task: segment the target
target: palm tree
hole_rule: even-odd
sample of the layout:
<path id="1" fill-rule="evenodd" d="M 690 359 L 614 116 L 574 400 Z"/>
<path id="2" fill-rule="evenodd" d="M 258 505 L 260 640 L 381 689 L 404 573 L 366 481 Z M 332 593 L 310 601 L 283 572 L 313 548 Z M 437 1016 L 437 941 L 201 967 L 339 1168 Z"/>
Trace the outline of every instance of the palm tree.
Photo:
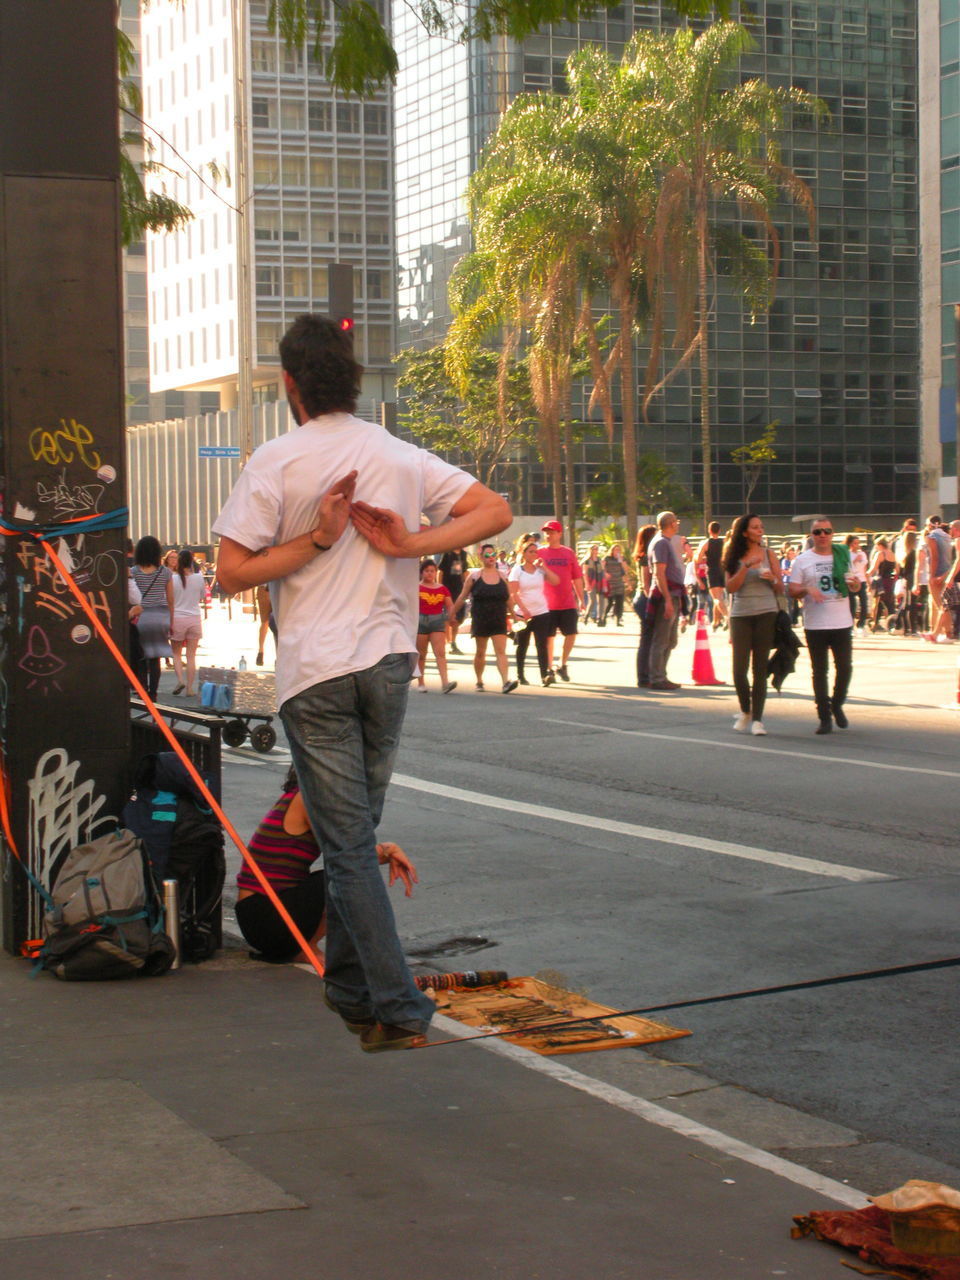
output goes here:
<path id="1" fill-rule="evenodd" d="M 455 316 L 447 341 L 452 371 L 463 376 L 472 351 L 492 334 L 502 337 L 502 378 L 520 347 L 525 348 L 532 397 L 538 419 L 537 447 L 552 479 L 555 509 L 562 520 L 565 513 L 572 538 L 576 513 L 572 477 L 573 429 L 570 406 L 577 340 L 590 313 L 590 295 L 582 287 L 591 250 L 591 216 L 584 212 L 579 175 L 573 166 L 570 111 L 566 98 L 549 95 L 525 95 L 510 105 L 469 186 L 468 199 L 476 251 L 459 264 L 451 284 L 451 301 Z"/>
<path id="2" fill-rule="evenodd" d="M 703 508 L 705 525 L 712 519 L 712 475 L 709 342 L 710 304 L 715 286 L 719 249 L 736 264 L 743 292 L 754 316 L 772 303 L 779 264 L 779 237 L 770 212 L 782 191 L 801 207 L 813 229 L 816 214 L 809 186 L 781 162 L 776 137 L 789 108 L 798 108 L 819 119 L 827 115 L 825 104 L 801 90 L 774 87 L 758 79 L 734 83 L 737 60 L 755 44 L 745 28 L 734 22 L 717 22 L 697 37 L 688 28 L 660 38 L 643 32 L 634 37 L 624 55 L 623 66 L 637 99 L 643 103 L 651 139 L 659 139 L 658 166 L 662 173 L 648 278 L 653 304 L 652 340 L 644 397 L 645 416 L 653 397 L 696 355 L 699 359 L 700 429 L 703 464 Z M 759 228 L 759 241 L 725 227 L 719 235 L 715 215 L 717 201 L 733 201 L 742 216 Z M 662 379 L 656 380 L 662 348 L 668 297 L 674 302 L 675 340 L 682 353 Z"/>

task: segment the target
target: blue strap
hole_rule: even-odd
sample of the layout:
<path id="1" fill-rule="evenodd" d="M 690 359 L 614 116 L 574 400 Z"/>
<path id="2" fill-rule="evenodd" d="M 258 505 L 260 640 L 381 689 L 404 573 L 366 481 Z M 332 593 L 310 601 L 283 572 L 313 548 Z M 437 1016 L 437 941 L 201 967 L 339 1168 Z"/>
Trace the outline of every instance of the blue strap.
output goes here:
<path id="1" fill-rule="evenodd" d="M 46 538 L 75 536 L 82 533 L 99 531 L 106 529 L 127 527 L 129 512 L 127 507 L 120 507 L 110 512 L 92 515 L 72 522 L 46 525 L 36 522 L 28 522 L 4 515 L 0 516 L 0 529 L 9 534 L 22 533 L 29 536 Z"/>

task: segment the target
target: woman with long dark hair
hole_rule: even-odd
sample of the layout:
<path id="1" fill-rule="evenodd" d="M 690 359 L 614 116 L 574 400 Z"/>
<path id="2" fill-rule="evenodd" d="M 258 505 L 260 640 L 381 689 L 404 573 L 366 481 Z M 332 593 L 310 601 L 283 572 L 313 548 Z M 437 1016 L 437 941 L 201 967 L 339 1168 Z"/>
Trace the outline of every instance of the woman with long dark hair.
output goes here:
<path id="1" fill-rule="evenodd" d="M 657 531 L 656 524 L 647 524 L 638 531 L 634 549 L 634 560 L 637 567 L 637 588 L 633 603 L 633 607 L 640 620 L 640 637 L 636 662 L 638 688 L 645 688 L 650 686 L 650 654 L 653 638 L 653 619 L 648 617 L 648 601 L 653 582 L 653 576 L 648 557 L 649 546 Z"/>
<path id="2" fill-rule="evenodd" d="M 206 587 L 202 574 L 198 572 L 192 553 L 185 549 L 179 553 L 176 571 L 172 578 L 174 601 L 174 612 L 171 633 L 171 644 L 177 684 L 173 691 L 175 696 L 185 692 L 187 697 L 196 697 L 196 653 L 202 634 L 201 604 L 205 597 Z M 184 646 L 186 650 L 186 661 L 184 670 L 183 654 Z"/>
<path id="3" fill-rule="evenodd" d="M 142 612 L 138 621 L 138 633 L 143 653 L 139 674 L 150 698 L 156 700 L 161 670 L 160 659 L 171 656 L 170 638 L 174 621 L 174 600 L 171 570 L 161 563 L 161 545 L 155 537 L 145 535 L 137 542 L 134 554 L 134 565 L 131 575 L 141 594 Z"/>
<path id="4" fill-rule="evenodd" d="M 783 591 L 782 573 L 777 558 L 764 543 L 764 531 L 760 516 L 748 512 L 735 521 L 725 546 L 722 559 L 726 590 L 731 598 L 729 616 L 732 650 L 733 677 L 740 706 L 740 715 L 734 719 L 735 731 L 761 736 L 767 734 L 762 722 L 767 686 L 769 656 L 774 644 L 776 619 L 779 609 L 777 594 Z M 752 662 L 752 686 L 749 676 Z"/>

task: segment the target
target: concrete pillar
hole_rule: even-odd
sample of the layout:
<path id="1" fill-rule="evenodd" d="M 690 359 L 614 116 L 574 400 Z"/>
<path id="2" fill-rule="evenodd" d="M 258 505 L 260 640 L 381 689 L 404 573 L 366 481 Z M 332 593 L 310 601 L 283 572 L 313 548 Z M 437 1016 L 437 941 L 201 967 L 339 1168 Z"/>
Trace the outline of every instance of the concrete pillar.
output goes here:
<path id="1" fill-rule="evenodd" d="M 0 9 L 0 459 L 4 515 L 46 525 L 126 507 L 119 208 L 115 0 L 3 0 Z M 0 746 L 9 781 L 14 841 L 38 878 L 49 883 L 69 848 L 114 826 L 125 795 L 129 771 L 128 687 L 122 674 L 37 543 L 21 534 L 3 539 L 0 583 Z M 118 643 L 127 642 L 126 570 L 122 529 L 69 537 L 56 544 L 69 557 L 83 591 Z M 3 841 L 2 942 L 9 951 L 39 931 L 41 911 Z"/>

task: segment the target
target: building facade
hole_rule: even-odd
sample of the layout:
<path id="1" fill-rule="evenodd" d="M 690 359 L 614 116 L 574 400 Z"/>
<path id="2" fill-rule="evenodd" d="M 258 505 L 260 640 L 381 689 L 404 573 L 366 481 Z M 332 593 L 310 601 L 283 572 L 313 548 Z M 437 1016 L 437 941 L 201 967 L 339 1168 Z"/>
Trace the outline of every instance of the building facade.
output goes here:
<path id="1" fill-rule="evenodd" d="M 726 518 L 743 509 L 744 476 L 730 452 L 758 437 L 770 421 L 779 420 L 775 460 L 759 478 L 752 504 L 771 515 L 790 517 L 825 510 L 866 527 L 887 527 L 920 503 L 917 0 L 861 0 L 857 4 L 815 0 L 757 0 L 752 7 L 756 49 L 742 59 L 740 75 L 803 88 L 827 101 L 831 124 L 814 129 L 798 121 L 781 140 L 783 161 L 810 184 L 817 207 L 818 225 L 812 236 L 803 213 L 783 203 L 774 213 L 784 249 L 775 303 L 754 325 L 733 290 L 721 279 L 717 295 L 711 397 L 714 437 L 715 510 Z M 678 22 L 668 4 L 619 5 L 577 25 L 557 25 L 518 44 L 434 48 L 401 7 L 395 18 L 402 72 L 396 88 L 398 334 L 400 345 L 431 345 L 442 338 L 449 321 L 445 284 L 453 263 L 470 241 L 461 196 L 502 103 L 520 92 L 563 91 L 565 58 L 586 43 L 602 43 L 616 58 L 635 30 L 669 31 Z M 657 454 L 695 491 L 700 487 L 699 392 L 695 375 L 678 377 L 651 410 L 651 424 L 638 430 L 638 450 Z M 533 460 L 522 472 L 514 497 L 529 514 L 546 514 L 551 500 L 543 469 Z M 610 475 L 612 453 L 599 439 L 581 445 L 576 478 L 581 492 Z M 586 416 L 585 393 L 573 411 Z"/>
<path id="2" fill-rule="evenodd" d="M 946 516 L 955 517 L 959 512 L 957 445 L 958 389 L 957 356 L 960 297 L 960 0 L 934 0 L 920 5 L 919 23 L 920 95 L 920 193 L 923 315 L 922 320 L 922 441 L 925 508 L 940 509 Z"/>
<path id="3" fill-rule="evenodd" d="M 247 323 L 252 346 L 255 399 L 265 401 L 282 395 L 276 343 L 291 320 L 307 310 L 323 311 L 328 303 L 327 265 L 335 261 L 354 266 L 355 346 L 366 369 L 362 394 L 369 403 L 392 399 L 394 331 L 391 132 L 391 101 L 386 90 L 362 101 L 335 93 L 310 53 L 312 39 L 293 49 L 267 27 L 268 0 L 249 0 L 249 31 L 241 49 L 235 36 L 233 0 L 192 0 L 181 6 L 154 4 L 142 15 L 142 55 L 145 116 L 154 129 L 155 157 L 164 167 L 153 181 L 195 213 L 183 231 L 147 237 L 150 384 L 153 391 L 186 388 L 216 390 L 225 409 L 235 404 L 238 369 L 238 240 L 245 235 L 253 301 Z M 236 203 L 238 84 L 246 85 L 248 195 L 241 218 Z M 334 21 L 333 4 L 327 3 L 328 30 Z"/>

